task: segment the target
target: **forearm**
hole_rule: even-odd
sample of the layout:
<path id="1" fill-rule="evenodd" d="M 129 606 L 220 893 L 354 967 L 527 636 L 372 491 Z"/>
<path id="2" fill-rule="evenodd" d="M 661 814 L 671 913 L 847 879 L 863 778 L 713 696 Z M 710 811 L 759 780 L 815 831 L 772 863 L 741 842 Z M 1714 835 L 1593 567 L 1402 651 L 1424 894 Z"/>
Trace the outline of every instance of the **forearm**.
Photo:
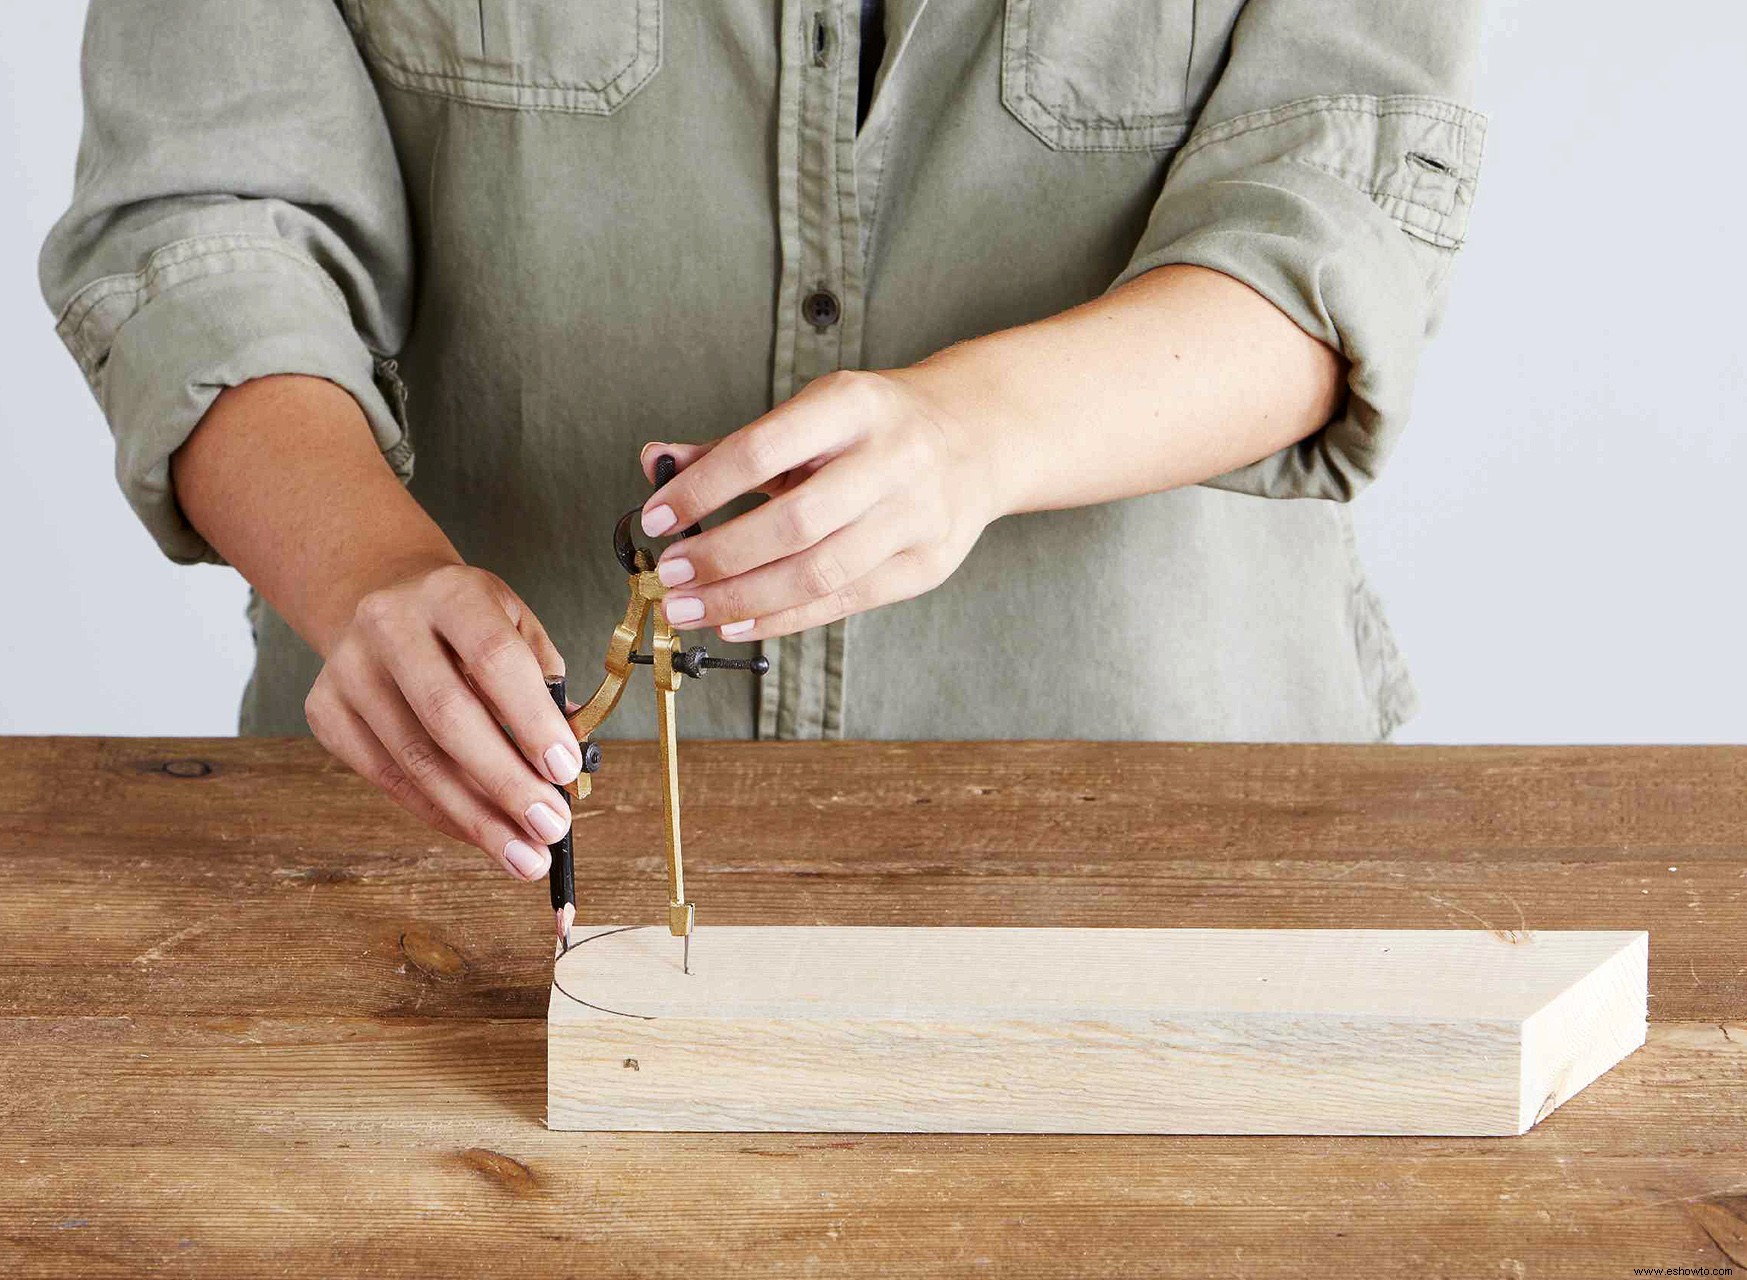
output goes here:
<path id="1" fill-rule="evenodd" d="M 365 594 L 419 569 L 461 561 L 452 544 L 404 488 L 379 453 L 361 410 L 346 392 L 326 380 L 298 375 L 259 379 L 222 392 L 171 462 L 179 503 L 190 523 L 252 584 L 309 645 L 324 657 Z"/>
<path id="2" fill-rule="evenodd" d="M 1338 353 L 1307 335 L 1260 294 L 1224 274 L 1189 266 L 1168 266 L 1148 272 L 1108 295 L 1046 320 L 961 343 L 892 376 L 905 380 L 941 411 L 943 426 L 985 467 L 996 515 L 1086 505 L 1198 483 L 1260 459 L 1311 434 L 1332 418 L 1344 391 L 1345 362 Z"/>

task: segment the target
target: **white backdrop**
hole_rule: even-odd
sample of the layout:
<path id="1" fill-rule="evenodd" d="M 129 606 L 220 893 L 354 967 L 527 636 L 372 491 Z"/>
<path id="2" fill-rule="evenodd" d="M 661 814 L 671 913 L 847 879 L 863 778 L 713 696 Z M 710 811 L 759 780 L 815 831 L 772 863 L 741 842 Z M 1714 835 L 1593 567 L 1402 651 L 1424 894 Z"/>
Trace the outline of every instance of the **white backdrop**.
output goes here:
<path id="1" fill-rule="evenodd" d="M 1743 308 L 1747 296 L 1739 84 L 1747 75 L 1747 7 L 1734 0 L 1698 0 L 1662 8 L 1655 23 L 1628 0 L 1497 0 L 1490 14 L 1479 106 L 1494 117 L 1481 189 L 1448 320 L 1422 374 L 1415 423 L 1382 482 L 1359 500 L 1362 546 L 1421 688 L 1423 710 L 1400 740 L 1458 742 L 1747 741 L 1747 677 L 1742 670 L 1743 473 L 1747 471 Z M 83 4 L 18 5 L 0 48 L 0 638 L 0 733 L 224 734 L 234 732 L 235 706 L 251 657 L 240 581 L 229 570 L 178 568 L 161 559 L 113 486 L 109 435 L 37 294 L 34 255 L 68 193 L 79 124 L 77 53 Z"/>

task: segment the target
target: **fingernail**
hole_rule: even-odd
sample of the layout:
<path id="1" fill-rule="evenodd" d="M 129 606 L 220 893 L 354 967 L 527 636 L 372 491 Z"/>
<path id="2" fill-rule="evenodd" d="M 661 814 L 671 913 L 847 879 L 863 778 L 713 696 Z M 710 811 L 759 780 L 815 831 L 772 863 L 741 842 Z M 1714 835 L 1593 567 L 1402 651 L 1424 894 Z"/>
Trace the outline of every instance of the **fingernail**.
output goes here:
<path id="1" fill-rule="evenodd" d="M 725 639 L 732 639 L 748 632 L 755 626 L 756 619 L 738 621 L 724 624 L 718 629 L 721 636 Z"/>
<path id="2" fill-rule="evenodd" d="M 650 537 L 663 535 L 675 526 L 676 518 L 672 508 L 665 503 L 643 512 L 641 521 L 643 532 Z"/>
<path id="3" fill-rule="evenodd" d="M 667 597 L 663 603 L 665 614 L 671 624 L 680 624 L 694 622 L 704 615 L 704 607 L 701 601 L 693 596 Z"/>
<path id="4" fill-rule="evenodd" d="M 542 757 L 550 780 L 561 786 L 573 781 L 580 773 L 580 761 L 574 752 L 561 743 L 555 743 L 544 752 Z"/>
<path id="5" fill-rule="evenodd" d="M 525 811 L 525 817 L 529 824 L 548 844 L 555 843 L 563 837 L 567 826 L 555 810 L 544 802 L 536 802 Z"/>
<path id="6" fill-rule="evenodd" d="M 681 555 L 660 561 L 657 566 L 658 577 L 663 586 L 673 587 L 691 581 L 695 575 L 694 568 L 689 560 Z"/>
<path id="7" fill-rule="evenodd" d="M 534 880 L 545 874 L 549 867 L 551 857 L 546 850 L 536 848 L 518 839 L 508 841 L 503 851 L 505 859 L 523 880 Z"/>

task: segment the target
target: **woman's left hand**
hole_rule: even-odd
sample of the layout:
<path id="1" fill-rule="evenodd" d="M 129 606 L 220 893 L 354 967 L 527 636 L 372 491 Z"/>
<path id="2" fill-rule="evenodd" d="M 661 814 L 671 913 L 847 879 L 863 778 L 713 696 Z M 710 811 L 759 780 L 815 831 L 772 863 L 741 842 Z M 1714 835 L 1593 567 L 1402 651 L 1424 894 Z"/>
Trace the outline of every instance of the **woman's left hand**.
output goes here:
<path id="1" fill-rule="evenodd" d="M 650 443 L 642 450 L 641 463 L 652 482 L 657 457 L 671 453 L 680 469 L 675 478 L 652 495 L 643 508 L 642 529 L 653 538 L 687 527 L 746 493 L 764 493 L 769 501 L 698 535 L 669 544 L 658 560 L 666 617 L 675 628 L 716 627 L 724 640 L 745 641 L 781 636 L 917 595 L 938 585 L 960 565 L 987 524 L 997 516 L 990 474 L 959 422 L 945 412 L 905 373 L 842 372 L 819 378 L 787 402 L 740 430 L 709 444 Z"/>

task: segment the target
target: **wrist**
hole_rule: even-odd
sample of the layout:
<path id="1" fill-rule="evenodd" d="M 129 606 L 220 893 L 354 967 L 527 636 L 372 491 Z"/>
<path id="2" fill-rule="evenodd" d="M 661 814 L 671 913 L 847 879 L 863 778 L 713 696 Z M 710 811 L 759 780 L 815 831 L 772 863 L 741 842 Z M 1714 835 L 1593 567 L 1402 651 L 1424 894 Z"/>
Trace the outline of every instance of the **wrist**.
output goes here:
<path id="1" fill-rule="evenodd" d="M 1012 447 L 1013 419 L 999 397 L 966 367 L 950 357 L 960 349 L 955 348 L 917 364 L 882 372 L 904 389 L 937 433 L 947 467 L 959 475 L 955 487 L 969 516 L 983 526 L 1020 510 L 1026 487 L 1027 450 Z"/>
<path id="2" fill-rule="evenodd" d="M 449 545 L 408 547 L 385 555 L 372 556 L 330 579 L 318 602 L 313 600 L 308 637 L 313 647 L 325 660 L 333 645 L 351 624 L 361 602 L 372 593 L 390 588 L 439 569 L 464 564 L 462 558 Z"/>

